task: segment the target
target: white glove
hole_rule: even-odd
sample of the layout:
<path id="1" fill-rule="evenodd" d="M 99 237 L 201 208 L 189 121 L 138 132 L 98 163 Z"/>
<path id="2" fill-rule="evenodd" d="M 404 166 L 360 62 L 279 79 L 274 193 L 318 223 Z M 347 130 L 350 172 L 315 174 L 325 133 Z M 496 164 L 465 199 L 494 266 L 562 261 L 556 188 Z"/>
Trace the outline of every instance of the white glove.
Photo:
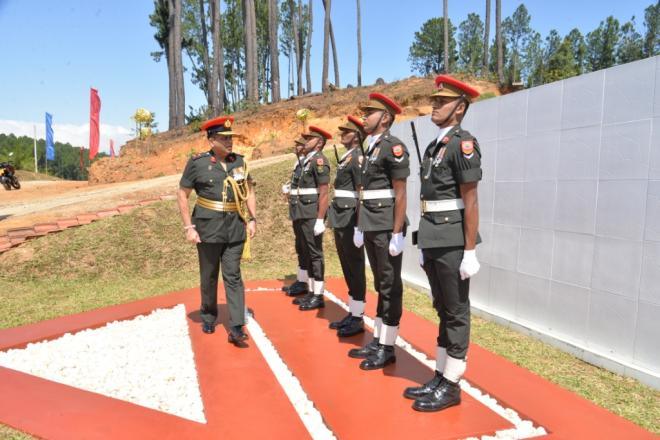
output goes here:
<path id="1" fill-rule="evenodd" d="M 402 233 L 397 233 L 392 235 L 389 245 L 389 252 L 391 256 L 396 256 L 402 253 L 404 245 L 404 238 Z"/>
<path id="2" fill-rule="evenodd" d="M 465 250 L 463 258 L 459 270 L 462 281 L 463 280 L 467 279 L 477 274 L 480 268 L 480 265 L 477 259 L 476 255 L 476 251 L 474 250 Z"/>
<path id="3" fill-rule="evenodd" d="M 316 219 L 314 226 L 313 232 L 315 236 L 317 236 L 321 234 L 325 231 L 325 227 L 324 220 L 322 219 Z"/>
<path id="4" fill-rule="evenodd" d="M 281 190 L 284 195 L 285 193 L 285 195 L 290 193 L 290 183 L 286 183 L 282 186 Z"/>
<path id="5" fill-rule="evenodd" d="M 421 249 L 419 249 L 419 254 L 418 258 L 419 260 L 419 264 L 423 269 L 424 265 L 424 259 L 423 250 Z"/>
<path id="6" fill-rule="evenodd" d="M 362 247 L 364 243 L 364 239 L 363 232 L 361 231 L 356 227 L 354 227 L 354 229 L 353 242 L 356 248 L 360 248 Z"/>

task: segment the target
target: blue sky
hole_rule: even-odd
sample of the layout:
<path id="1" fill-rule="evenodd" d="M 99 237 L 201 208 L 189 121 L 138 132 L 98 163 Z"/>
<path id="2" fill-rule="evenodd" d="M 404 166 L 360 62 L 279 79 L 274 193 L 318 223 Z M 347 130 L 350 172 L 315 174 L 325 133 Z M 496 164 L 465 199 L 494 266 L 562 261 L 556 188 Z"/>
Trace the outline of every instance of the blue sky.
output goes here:
<path id="1" fill-rule="evenodd" d="M 0 131 L 31 135 L 33 123 L 37 125 L 37 135 L 43 137 L 44 111 L 53 113 L 56 140 L 86 145 L 89 104 L 89 87 L 97 88 L 102 99 L 101 122 L 101 149 L 107 149 L 107 138 L 114 138 L 117 145 L 130 137 L 130 115 L 140 106 L 154 111 L 161 130 L 167 129 L 168 82 L 166 64 L 152 61 L 150 53 L 158 49 L 148 17 L 154 7 L 152 0 L 0 0 L 0 56 L 3 61 L 0 70 Z M 372 84 L 379 76 L 389 81 L 411 76 L 407 56 L 414 34 L 427 19 L 442 15 L 442 0 L 362 0 L 363 84 Z M 603 18 L 611 14 L 623 22 L 635 15 L 638 31 L 643 27 L 643 11 L 653 0 L 604 1 L 592 0 L 529 0 L 524 2 L 532 17 L 532 27 L 544 36 L 553 28 L 564 35 L 577 26 L 584 34 L 595 28 Z M 355 0 L 333 0 L 332 18 L 339 54 L 341 86 L 356 83 Z M 314 29 L 312 45 L 312 77 L 314 91 L 320 89 L 323 17 L 321 0 L 314 0 Z M 480 0 L 449 0 L 449 16 L 456 26 L 472 11 L 484 16 L 485 1 Z M 186 77 L 186 106 L 198 107 L 205 102 L 203 95 Z M 522 1 L 502 0 L 503 19 L 512 13 Z M 280 65 L 282 82 L 287 82 L 287 60 L 283 58 Z M 496 0 L 492 0 L 492 20 Z M 494 38 L 494 23 L 490 32 Z"/>

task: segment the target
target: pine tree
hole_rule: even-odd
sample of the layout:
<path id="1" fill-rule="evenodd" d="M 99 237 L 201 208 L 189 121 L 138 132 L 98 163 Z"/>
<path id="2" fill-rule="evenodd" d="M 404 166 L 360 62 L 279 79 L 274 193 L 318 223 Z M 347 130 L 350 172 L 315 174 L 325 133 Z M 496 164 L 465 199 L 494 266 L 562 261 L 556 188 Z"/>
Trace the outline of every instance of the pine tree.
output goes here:
<path id="1" fill-rule="evenodd" d="M 459 67 L 463 70 L 474 75 L 480 68 L 483 55 L 483 42 L 482 38 L 484 31 L 484 25 L 477 13 L 470 13 L 465 21 L 459 25 L 459 35 L 458 39 L 459 49 Z"/>

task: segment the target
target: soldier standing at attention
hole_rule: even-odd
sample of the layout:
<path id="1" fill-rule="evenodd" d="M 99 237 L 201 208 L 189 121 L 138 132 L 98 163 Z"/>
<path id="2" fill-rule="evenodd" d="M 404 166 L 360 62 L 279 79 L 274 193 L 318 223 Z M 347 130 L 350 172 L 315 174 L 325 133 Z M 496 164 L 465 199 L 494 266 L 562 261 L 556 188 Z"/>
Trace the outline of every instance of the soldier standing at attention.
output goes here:
<path id="1" fill-rule="evenodd" d="M 346 122 L 338 127 L 341 133 L 341 143 L 348 149 L 338 161 L 337 173 L 334 184 L 334 197 L 328 211 L 329 226 L 333 228 L 335 243 L 343 274 L 348 287 L 349 301 L 349 314 L 341 320 L 330 323 L 330 328 L 337 330 L 338 336 L 345 337 L 364 332 L 363 317 L 365 306 L 366 281 L 365 272 L 365 259 L 363 247 L 355 247 L 353 240 L 354 231 L 357 227 L 357 211 L 358 191 L 361 179 L 361 167 L 363 160 L 361 147 L 365 134 L 362 121 L 354 116 L 349 115 Z"/>
<path id="2" fill-rule="evenodd" d="M 223 116 L 206 122 L 201 126 L 207 133 L 210 150 L 192 157 L 188 162 L 181 178 L 177 198 L 187 240 L 197 245 L 200 269 L 202 331 L 209 334 L 215 332 L 215 323 L 218 315 L 217 302 L 217 293 L 219 270 L 221 266 L 229 313 L 229 341 L 237 345 L 248 338 L 243 329 L 245 312 L 244 299 L 244 287 L 240 270 L 240 262 L 246 239 L 246 229 L 251 239 L 256 234 L 256 201 L 253 182 L 243 156 L 232 152 L 233 118 Z M 191 220 L 188 205 L 188 199 L 193 188 L 198 196 Z"/>
<path id="3" fill-rule="evenodd" d="M 482 176 L 480 148 L 474 136 L 461 128 L 460 124 L 472 100 L 480 95 L 476 90 L 450 76 L 440 74 L 435 81 L 437 89 L 431 96 L 433 109 L 431 119 L 440 129 L 438 136 L 427 148 L 423 157 L 421 171 L 421 213 L 417 243 L 420 250 L 420 262 L 428 277 L 433 299 L 433 305 L 440 319 L 435 376 L 422 386 L 406 388 L 404 397 L 415 399 L 413 409 L 420 411 L 438 411 L 460 403 L 460 389 L 459 382 L 465 371 L 470 327 L 469 279 L 477 273 L 480 267 L 475 254 L 475 246 L 481 241 L 478 232 L 479 212 L 478 208 L 477 185 Z"/>
<path id="4" fill-rule="evenodd" d="M 362 186 L 360 206 L 358 212 L 358 227 L 354 234 L 354 242 L 356 246 L 364 245 L 373 272 L 375 288 L 378 293 L 378 302 L 374 330 L 374 339 L 363 348 L 349 350 L 349 356 L 364 359 L 359 366 L 362 370 L 380 369 L 395 361 L 394 344 L 398 335 L 398 329 L 402 311 L 402 299 L 403 287 L 401 278 L 402 256 L 406 223 L 406 180 L 410 173 L 407 148 L 399 139 L 391 135 L 389 131 L 397 114 L 401 113 L 401 108 L 390 98 L 379 93 L 371 93 L 369 103 L 361 108 L 365 113 L 363 117 L 365 132 L 371 135 L 362 170 Z"/>
<path id="5" fill-rule="evenodd" d="M 296 232 L 296 228 L 293 228 L 295 240 L 295 246 L 298 262 L 297 277 L 295 282 L 289 286 L 281 288 L 287 296 L 298 296 L 309 292 L 308 282 L 309 278 L 308 274 L 308 270 L 303 257 L 303 245 L 302 236 Z M 302 162 L 304 159 L 303 151 L 305 143 L 304 138 L 300 138 L 295 141 L 294 153 L 296 157 L 290 181 L 282 186 L 282 192 L 287 199 L 289 206 L 289 219 L 293 221 L 293 211 L 298 200 L 292 196 L 291 191 L 297 189 L 302 171 Z"/>
<path id="6" fill-rule="evenodd" d="M 304 152 L 305 157 L 302 163 L 302 169 L 297 188 L 291 190 L 291 216 L 296 234 L 302 237 L 302 248 L 305 266 L 309 274 L 308 286 L 310 291 L 307 295 L 294 299 L 293 303 L 299 306 L 299 310 L 307 311 L 324 307 L 324 272 L 323 233 L 325 229 L 325 218 L 328 207 L 328 187 L 330 176 L 330 168 L 327 158 L 322 154 L 322 150 L 327 140 L 332 137 L 329 133 L 319 127 L 309 126 L 309 133 L 302 135 L 305 140 Z"/>

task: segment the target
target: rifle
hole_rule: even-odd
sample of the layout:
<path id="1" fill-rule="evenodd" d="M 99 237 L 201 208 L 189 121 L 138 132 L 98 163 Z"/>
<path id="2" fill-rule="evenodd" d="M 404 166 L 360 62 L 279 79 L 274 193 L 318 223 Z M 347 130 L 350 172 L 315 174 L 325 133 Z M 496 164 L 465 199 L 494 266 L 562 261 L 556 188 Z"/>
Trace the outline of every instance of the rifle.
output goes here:
<path id="1" fill-rule="evenodd" d="M 420 173 L 421 171 L 422 165 L 422 161 L 418 140 L 415 126 L 413 121 L 410 121 L 410 125 L 412 130 L 412 135 L 418 159 L 418 163 L 420 168 Z"/>
<path id="2" fill-rule="evenodd" d="M 340 161 L 337 150 L 336 144 L 333 143 L 333 147 L 335 156 L 337 163 L 337 165 L 339 165 L 339 161 Z"/>

